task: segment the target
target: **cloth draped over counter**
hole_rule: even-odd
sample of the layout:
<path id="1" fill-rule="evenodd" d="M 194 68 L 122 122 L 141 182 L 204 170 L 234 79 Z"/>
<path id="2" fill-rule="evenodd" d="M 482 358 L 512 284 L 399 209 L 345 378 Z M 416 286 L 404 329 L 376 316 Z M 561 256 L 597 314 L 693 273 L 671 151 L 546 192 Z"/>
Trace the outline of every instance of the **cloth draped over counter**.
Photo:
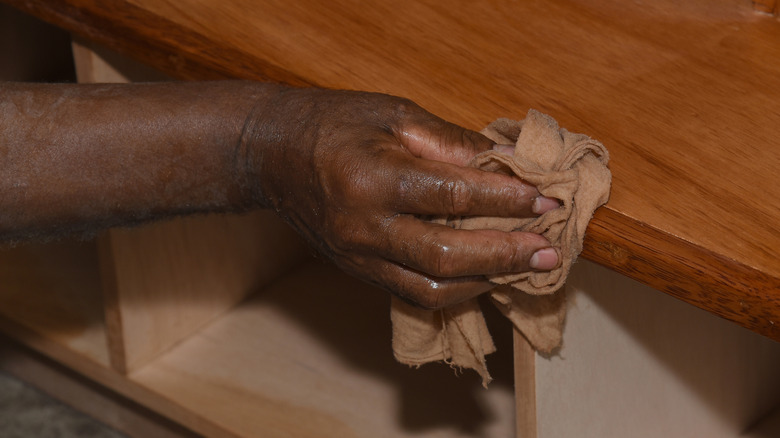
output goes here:
<path id="1" fill-rule="evenodd" d="M 493 150 L 477 155 L 469 164 L 482 170 L 514 175 L 537 187 L 542 195 L 560 200 L 561 206 L 538 217 L 527 218 L 473 217 L 442 218 L 435 220 L 458 229 L 494 229 L 504 231 L 520 230 L 544 235 L 560 252 L 560 266 L 550 271 L 531 271 L 523 273 L 493 275 L 488 279 L 497 286 L 489 292 L 489 298 L 539 352 L 550 353 L 560 345 L 565 314 L 565 296 L 562 290 L 571 267 L 581 251 L 585 231 L 595 209 L 607 202 L 611 183 L 611 174 L 607 167 L 608 153 L 603 145 L 585 135 L 573 133 L 559 127 L 555 119 L 531 109 L 524 120 L 497 119 L 481 132 L 498 144 L 515 144 L 513 157 Z M 484 356 L 496 351 L 477 298 L 446 308 L 432 311 L 418 308 L 394 297 L 391 306 L 391 319 L 393 327 L 393 348 L 396 359 L 405 364 L 416 366 L 435 361 L 445 361 L 454 367 L 475 369 L 480 375 L 485 386 L 491 380 Z"/>

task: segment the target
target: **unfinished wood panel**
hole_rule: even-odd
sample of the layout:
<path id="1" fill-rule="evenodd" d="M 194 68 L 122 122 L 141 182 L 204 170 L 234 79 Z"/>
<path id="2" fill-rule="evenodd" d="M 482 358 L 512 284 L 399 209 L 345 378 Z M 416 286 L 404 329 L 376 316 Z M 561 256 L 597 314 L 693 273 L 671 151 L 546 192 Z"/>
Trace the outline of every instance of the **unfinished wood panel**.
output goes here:
<path id="1" fill-rule="evenodd" d="M 514 421 L 512 377 L 501 369 L 512 365 L 491 354 L 488 360 L 495 380 L 485 392 L 476 373 L 460 374 L 443 364 L 432 364 L 416 370 L 397 363 L 391 355 L 387 295 L 318 261 L 286 275 L 249 301 L 240 305 L 129 377 L 88 359 L 67 346 L 30 332 L 12 331 L 14 338 L 75 371 L 161 415 L 209 437 L 297 436 L 328 437 L 368 436 L 387 437 L 469 437 L 504 438 L 512 434 Z M 101 408 L 90 396 L 71 391 L 67 382 L 58 382 L 54 376 L 46 376 L 46 383 L 54 384 L 68 402 L 78 407 L 85 400 L 91 409 Z M 35 371 L 39 364 L 20 364 L 0 349 L 0 364 Z M 494 334 L 503 354 L 511 352 L 511 344 L 501 343 L 497 330 Z M 71 294 L 69 298 L 75 303 L 86 300 Z"/>
<path id="2" fill-rule="evenodd" d="M 4 338 L 0 338 L 0 370 L 28 383 L 51 396 L 64 402 L 76 409 L 131 437 L 178 438 L 196 438 L 195 434 L 172 422 L 97 384 L 58 364 Z"/>
<path id="3" fill-rule="evenodd" d="M 533 348 L 518 330 L 514 330 L 514 366 L 516 417 L 516 438 L 535 438 L 537 434 L 536 388 L 535 364 L 536 354 Z"/>
<path id="4" fill-rule="evenodd" d="M 430 364 L 417 369 L 398 364 L 393 358 L 390 343 L 389 303 L 386 293 L 345 275 L 329 265 L 315 262 L 291 273 L 154 362 L 130 375 L 132 381 L 202 418 L 201 424 L 191 425 L 196 429 L 207 424 L 222 432 L 216 436 L 265 437 L 449 437 L 509 437 L 514 429 L 513 391 L 511 381 L 511 354 L 504 366 L 510 372 L 509 379 L 500 378 L 502 364 L 490 356 L 491 370 L 497 378 L 487 391 L 482 388 L 479 376 L 471 371 L 460 375 L 445 364 Z"/>
<path id="5" fill-rule="evenodd" d="M 773 184 L 780 161 L 774 126 L 780 125 L 780 28 L 774 18 L 754 13 L 751 3 L 739 0 L 654 1 L 637 5 L 617 0 L 522 2 L 505 3 L 464 1 L 449 3 L 410 0 L 391 4 L 339 0 L 327 3 L 241 2 L 116 0 L 98 5 L 79 0 L 41 1 L 5 0 L 17 6 L 146 61 L 175 76 L 190 78 L 239 77 L 388 92 L 410 97 L 441 116 L 474 129 L 499 116 L 522 117 L 530 106 L 552 115 L 570 130 L 586 133 L 604 142 L 611 152 L 614 181 L 612 197 L 606 209 L 613 218 L 652 229 L 667 243 L 662 251 L 645 251 L 641 235 L 614 258 L 597 259 L 607 265 L 622 262 L 634 278 L 686 300 L 690 291 L 677 287 L 673 278 L 654 275 L 648 267 L 674 266 L 686 277 L 705 284 L 720 276 L 717 265 L 691 263 L 677 256 L 676 247 L 689 245 L 698 260 L 729 260 L 741 267 L 731 289 L 713 288 L 713 300 L 698 305 L 779 340 L 780 332 L 771 323 L 780 319 L 780 300 L 771 292 L 762 306 L 723 312 L 721 299 L 735 304 L 755 291 L 778 290 L 780 267 L 773 250 L 780 246 L 776 225 L 780 208 L 780 184 Z M 617 244 L 617 233 L 598 235 L 600 243 Z"/>
<path id="6" fill-rule="evenodd" d="M 295 234 L 271 212 L 265 211 L 243 216 L 225 216 L 190 218 L 156 224 L 139 229 L 111 231 L 111 240 L 104 253 L 107 264 L 105 274 L 109 279 L 106 284 L 107 294 L 115 296 L 106 299 L 109 333 L 112 337 L 112 363 L 123 373 L 141 367 L 177 343 L 191 335 L 243 299 L 300 262 L 307 254 Z"/>
<path id="7" fill-rule="evenodd" d="M 117 83 L 157 81 L 172 80 L 168 76 L 151 67 L 145 65 L 74 35 L 72 43 L 72 49 L 77 78 L 80 83 Z"/>
<path id="8" fill-rule="evenodd" d="M 253 292 L 303 259 L 306 253 L 297 236 L 271 212 L 266 211 L 243 215 L 217 215 L 178 219 L 131 229 L 112 229 L 99 242 L 111 362 L 114 368 L 125 373 L 141 367 L 177 343 L 186 338 Z M 117 82 L 163 80 L 165 75 L 105 49 L 78 40 L 73 44 L 79 82 Z"/>
<path id="9" fill-rule="evenodd" d="M 23 327 L 19 327 L 10 333 L 14 340 L 19 341 L 29 348 L 61 364 L 105 388 L 112 390 L 136 402 L 152 411 L 183 425 L 199 425 L 198 429 L 205 437 L 220 436 L 220 429 L 215 429 L 207 422 L 203 422 L 201 418 L 158 394 L 128 380 L 126 376 L 119 373 L 106 365 L 99 364 L 91 360 L 85 360 L 84 356 L 62 344 L 51 340 Z M 0 364 L 9 363 L 13 366 L 13 355 L 0 355 Z M 7 333 L 5 320 L 0 319 L 0 329 Z"/>
<path id="10" fill-rule="evenodd" d="M 569 307 L 562 349 L 549 359 L 537 356 L 535 363 L 536 387 L 537 434 L 534 438 L 549 438 L 575 436 L 584 438 L 621 437 L 697 436 L 732 438 L 738 436 L 780 403 L 780 344 L 662 294 L 625 277 L 589 262 L 580 262 L 570 277 Z"/>
<path id="11" fill-rule="evenodd" d="M 109 361 L 108 356 L 97 253 L 94 241 L 64 240 L 59 242 L 26 244 L 10 249 L 0 250 L 0 329 L 22 341 L 34 343 L 37 338 L 49 343 L 58 344 L 72 351 L 73 355 L 83 360 L 107 366 Z"/>

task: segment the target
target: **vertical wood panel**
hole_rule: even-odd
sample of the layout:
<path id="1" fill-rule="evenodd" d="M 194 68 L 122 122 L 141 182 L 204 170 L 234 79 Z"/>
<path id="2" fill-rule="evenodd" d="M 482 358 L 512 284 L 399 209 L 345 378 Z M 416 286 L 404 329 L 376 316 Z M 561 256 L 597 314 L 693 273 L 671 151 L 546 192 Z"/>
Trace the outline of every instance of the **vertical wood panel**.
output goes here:
<path id="1" fill-rule="evenodd" d="M 516 420 L 516 438 L 537 438 L 536 390 L 535 361 L 536 354 L 532 347 L 519 331 L 514 330 L 514 349 Z"/>
<path id="2" fill-rule="evenodd" d="M 129 373 L 143 366 L 191 335 L 252 293 L 298 263 L 306 253 L 296 234 L 271 212 L 263 211 L 244 215 L 217 215 L 182 218 L 130 229 L 111 229 L 98 240 L 106 308 L 106 321 L 112 367 L 123 373 Z M 77 41 L 73 46 L 79 82 L 119 82 L 165 80 L 164 75 L 99 47 L 93 47 Z"/>
<path id="3" fill-rule="evenodd" d="M 780 344 L 775 342 L 592 263 L 581 261 L 575 267 L 570 278 L 569 308 L 562 347 L 559 354 L 548 359 L 537 355 L 535 368 L 538 438 L 552 438 L 574 436 L 581 438 L 621 437 L 652 438 L 663 436 L 725 438 L 735 438 L 780 403 Z"/>

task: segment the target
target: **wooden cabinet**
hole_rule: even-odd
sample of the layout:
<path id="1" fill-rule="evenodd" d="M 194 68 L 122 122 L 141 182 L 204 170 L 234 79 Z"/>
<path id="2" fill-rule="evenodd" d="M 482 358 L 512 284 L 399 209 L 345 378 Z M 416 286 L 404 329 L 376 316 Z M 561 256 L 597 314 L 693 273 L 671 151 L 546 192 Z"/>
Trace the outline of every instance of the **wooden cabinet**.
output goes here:
<path id="1" fill-rule="evenodd" d="M 178 79 L 248 78 L 387 92 L 407 96 L 449 120 L 477 129 L 499 116 L 521 117 L 530 106 L 551 114 L 565 127 L 600 138 L 611 151 L 614 182 L 610 204 L 598 211 L 588 230 L 584 252 L 570 279 L 570 307 L 563 348 L 551 358 L 535 355 L 501 318 L 489 318 L 500 350 L 487 361 L 497 381 L 485 392 L 474 375 L 457 376 L 443 364 L 408 370 L 391 359 L 388 296 L 342 274 L 311 254 L 290 230 L 268 211 L 242 216 L 196 217 L 127 230 L 111 230 L 95 239 L 22 246 L 0 254 L 0 328 L 8 336 L 60 364 L 29 358 L 6 344 L 0 364 L 138 436 L 186 435 L 170 421 L 202 435 L 240 437 L 271 436 L 511 436 L 531 437 L 690 436 L 735 437 L 752 428 L 752 437 L 777 435 L 780 380 L 774 373 L 780 363 L 780 264 L 774 252 L 780 245 L 780 150 L 776 146 L 776 127 L 780 125 L 780 24 L 774 16 L 754 12 L 750 1 L 624 3 L 619 1 L 457 2 L 446 7 L 434 2 L 405 1 L 392 7 L 378 2 L 278 3 L 56 0 L 7 2 L 80 35 L 75 55 L 82 81 L 148 80 L 163 77 L 138 65 L 137 60 Z M 68 378 L 79 383 L 81 397 L 69 396 Z"/>

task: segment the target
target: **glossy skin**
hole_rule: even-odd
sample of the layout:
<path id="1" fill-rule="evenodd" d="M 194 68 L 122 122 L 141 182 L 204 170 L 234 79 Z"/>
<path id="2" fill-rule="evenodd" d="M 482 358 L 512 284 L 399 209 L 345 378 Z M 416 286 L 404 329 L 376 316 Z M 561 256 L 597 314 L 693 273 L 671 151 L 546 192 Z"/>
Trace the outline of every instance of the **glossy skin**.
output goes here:
<path id="1" fill-rule="evenodd" d="M 296 89 L 250 82 L 193 83 L 79 86 L 57 85 L 0 84 L 0 240 L 18 241 L 68 233 L 87 233 L 110 226 L 126 225 L 178 215 L 205 212 L 239 212 L 261 207 L 273 208 L 310 242 L 343 269 L 423 307 L 436 308 L 466 300 L 490 289 L 485 274 L 553 268 L 558 256 L 543 237 L 534 234 L 485 230 L 456 230 L 424 220 L 428 217 L 456 215 L 532 216 L 557 206 L 521 180 L 465 167 L 473 156 L 496 146 L 486 138 L 437 118 L 408 100 L 380 94 L 312 89 Z M 500 146 L 496 148 L 511 154 L 511 147 Z"/>

